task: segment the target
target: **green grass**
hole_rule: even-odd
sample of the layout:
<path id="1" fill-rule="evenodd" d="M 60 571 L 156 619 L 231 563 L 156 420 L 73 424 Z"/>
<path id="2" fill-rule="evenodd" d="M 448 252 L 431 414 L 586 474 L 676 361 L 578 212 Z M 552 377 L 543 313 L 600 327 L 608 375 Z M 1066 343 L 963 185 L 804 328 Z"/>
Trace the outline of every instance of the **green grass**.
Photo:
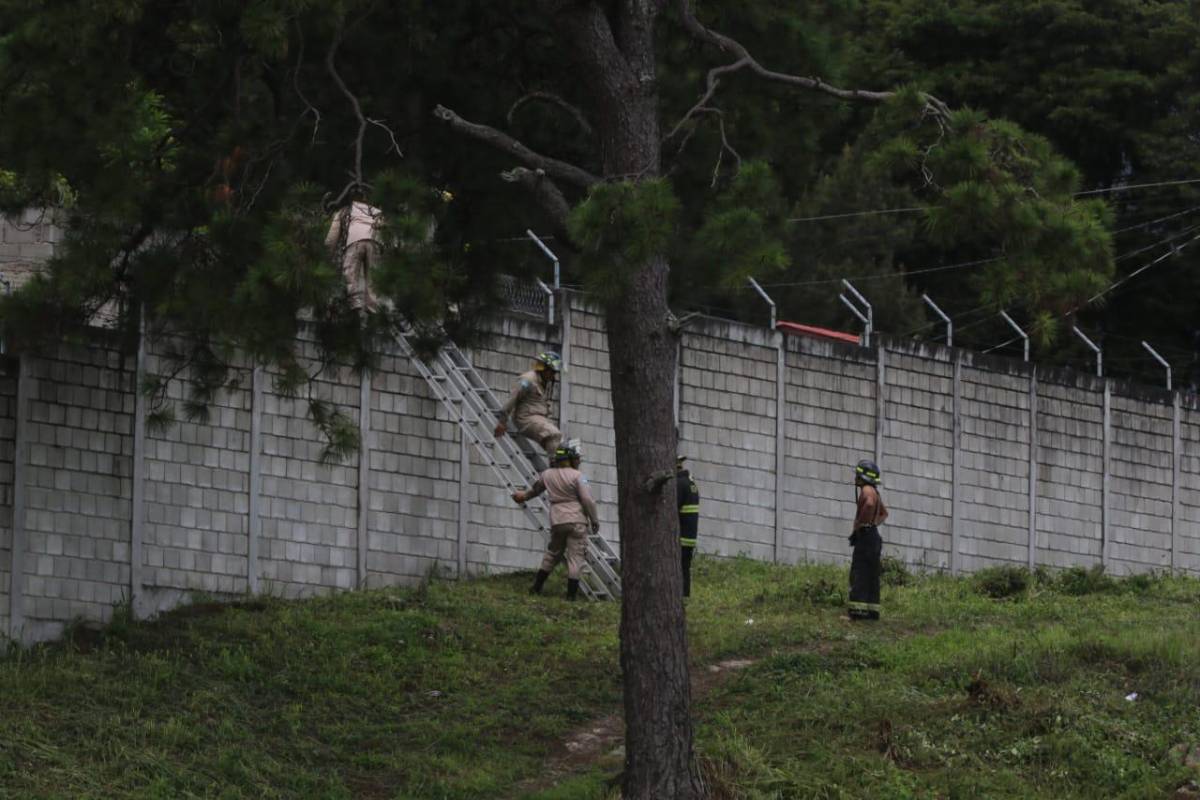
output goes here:
<path id="1" fill-rule="evenodd" d="M 0 797 L 181 798 L 482 798 L 531 796 L 543 800 L 611 799 L 620 757 L 608 755 L 539 790 L 532 789 L 570 731 L 620 708 L 616 605 L 563 602 L 561 574 L 552 579 L 543 598 L 525 595 L 527 574 L 456 584 L 435 582 L 416 591 L 375 591 L 300 602 L 265 601 L 241 606 L 187 608 L 148 625 L 118 621 L 100 637 L 0 657 Z M 995 575 L 961 580 L 890 573 L 881 624 L 851 624 L 844 619 L 845 571 L 826 567 L 783 568 L 742 560 L 699 559 L 687 615 L 695 675 L 722 658 L 743 657 L 757 662 L 705 687 L 694 705 L 701 766 L 717 798 L 1167 797 L 1195 776 L 1166 756 L 1174 744 L 1200 741 L 1200 582 L 1162 577 L 1115 582 L 1096 575 Z"/>

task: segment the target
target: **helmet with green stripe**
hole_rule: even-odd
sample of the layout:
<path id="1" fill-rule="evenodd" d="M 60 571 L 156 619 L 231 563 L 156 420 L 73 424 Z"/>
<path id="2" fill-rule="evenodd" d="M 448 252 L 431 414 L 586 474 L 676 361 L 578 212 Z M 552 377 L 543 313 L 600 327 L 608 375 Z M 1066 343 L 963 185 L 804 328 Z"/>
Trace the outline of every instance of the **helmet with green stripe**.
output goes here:
<path id="1" fill-rule="evenodd" d="M 865 459 L 859 461 L 855 468 L 855 477 L 872 486 L 878 486 L 881 482 L 881 474 L 877 465 L 872 461 Z"/>
<path id="2" fill-rule="evenodd" d="M 581 461 L 581 446 L 578 439 L 572 439 L 556 449 L 551 462 L 555 464 L 566 463 L 577 463 Z"/>
<path id="3" fill-rule="evenodd" d="M 538 354 L 535 358 L 535 368 L 542 370 L 548 369 L 553 372 L 557 373 L 562 371 L 562 361 L 561 357 L 558 353 L 551 351 L 546 351 Z"/>

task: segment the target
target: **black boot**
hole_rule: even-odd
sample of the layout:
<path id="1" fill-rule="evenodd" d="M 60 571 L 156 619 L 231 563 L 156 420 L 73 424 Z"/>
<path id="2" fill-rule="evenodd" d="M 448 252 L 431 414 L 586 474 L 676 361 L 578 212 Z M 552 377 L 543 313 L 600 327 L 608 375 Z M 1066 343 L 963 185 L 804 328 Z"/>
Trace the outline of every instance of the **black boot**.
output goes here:
<path id="1" fill-rule="evenodd" d="M 570 602 L 576 600 L 579 587 L 579 579 L 568 579 L 567 586 L 567 598 Z"/>
<path id="2" fill-rule="evenodd" d="M 539 570 L 536 575 L 534 584 L 530 587 L 530 594 L 541 594 L 544 585 L 550 573 L 544 570 Z"/>

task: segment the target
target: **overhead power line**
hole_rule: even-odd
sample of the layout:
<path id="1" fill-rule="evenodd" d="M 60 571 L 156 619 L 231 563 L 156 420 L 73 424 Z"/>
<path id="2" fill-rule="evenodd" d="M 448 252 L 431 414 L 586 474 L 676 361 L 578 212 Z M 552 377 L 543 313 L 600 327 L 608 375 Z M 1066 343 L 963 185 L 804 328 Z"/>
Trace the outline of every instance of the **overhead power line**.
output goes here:
<path id="1" fill-rule="evenodd" d="M 1134 278 L 1159 263 L 1175 255 L 1179 254 L 1182 250 L 1200 239 L 1200 234 L 1197 235 L 1180 245 L 1173 246 L 1166 252 L 1127 275 L 1111 284 L 1105 289 L 1097 293 L 1082 303 L 1074 307 L 1057 318 L 1066 318 L 1114 291 Z M 988 353 L 1014 343 L 1021 337 L 1013 337 L 982 352 Z M 1036 323 L 1030 328 L 1029 333 L 1039 327 Z"/>
<path id="2" fill-rule="evenodd" d="M 909 213 L 924 211 L 924 207 L 899 207 L 854 211 L 796 218 L 790 218 L 787 222 L 801 223 L 875 215 Z M 1107 187 L 1077 192 L 1071 196 L 1078 197 L 1115 193 L 1134 190 L 1172 186 L 1200 184 L 1200 178 L 1187 179 Z"/>

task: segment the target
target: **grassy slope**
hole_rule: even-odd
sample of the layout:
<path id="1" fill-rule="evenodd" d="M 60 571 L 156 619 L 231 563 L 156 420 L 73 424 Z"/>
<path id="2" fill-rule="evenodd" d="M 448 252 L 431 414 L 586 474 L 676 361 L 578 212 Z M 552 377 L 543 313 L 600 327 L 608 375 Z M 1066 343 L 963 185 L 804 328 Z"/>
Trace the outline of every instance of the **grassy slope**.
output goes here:
<path id="1" fill-rule="evenodd" d="M 298 603 L 270 602 L 239 608 L 176 613 L 154 624 L 115 625 L 90 653 L 59 646 L 0 659 L 0 797 L 319 797 L 486 798 L 518 795 L 569 731 L 620 707 L 615 605 L 565 604 L 556 596 L 528 598 L 523 575 L 459 584 L 434 584 L 419 591 L 350 594 Z M 979 582 L 934 578 L 884 590 L 885 620 L 876 626 L 853 626 L 841 617 L 845 572 L 825 567 L 781 568 L 751 562 L 700 560 L 688 615 L 694 665 L 734 656 L 760 659 L 698 698 L 699 747 L 710 783 L 722 797 L 1166 797 L 1190 777 L 1165 757 L 1172 744 L 1200 741 L 1200 581 L 1145 581 L 1078 596 L 1043 588 L 1016 599 L 992 600 L 976 591 Z M 584 774 L 537 795 L 543 800 L 611 797 L 605 783 L 620 760 L 610 756 Z M 562 593 L 561 575 L 547 589 Z"/>

